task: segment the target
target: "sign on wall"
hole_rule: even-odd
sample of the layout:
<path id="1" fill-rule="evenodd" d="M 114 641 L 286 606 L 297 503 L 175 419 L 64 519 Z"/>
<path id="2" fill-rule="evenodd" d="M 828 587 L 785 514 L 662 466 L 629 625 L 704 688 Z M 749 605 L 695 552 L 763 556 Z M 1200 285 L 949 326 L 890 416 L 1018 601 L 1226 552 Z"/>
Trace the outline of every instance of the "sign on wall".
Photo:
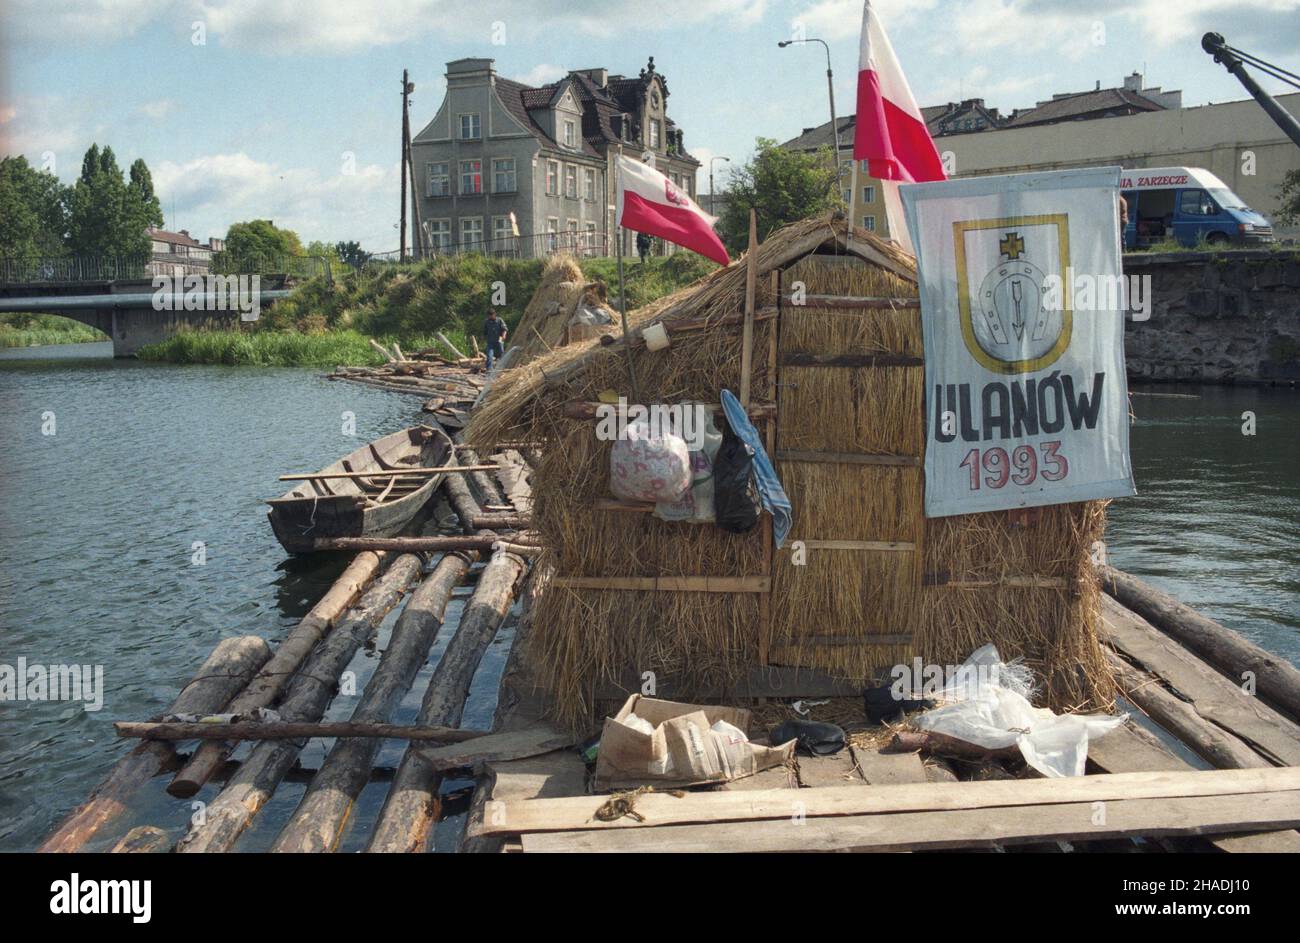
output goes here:
<path id="1" fill-rule="evenodd" d="M 1135 494 L 1129 457 L 1127 392 L 1123 344 L 1125 289 L 1121 271 L 1118 199 L 1119 167 L 960 179 L 901 187 L 908 225 L 917 254 L 925 352 L 927 427 L 925 513 L 933 517 L 1124 496 Z"/>

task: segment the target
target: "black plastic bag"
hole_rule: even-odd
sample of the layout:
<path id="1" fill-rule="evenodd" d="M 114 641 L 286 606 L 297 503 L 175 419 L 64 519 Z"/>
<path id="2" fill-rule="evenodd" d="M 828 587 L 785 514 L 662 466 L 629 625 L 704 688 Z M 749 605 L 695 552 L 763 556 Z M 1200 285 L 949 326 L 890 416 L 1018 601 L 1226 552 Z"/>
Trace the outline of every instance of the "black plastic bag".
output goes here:
<path id="1" fill-rule="evenodd" d="M 717 526 L 732 533 L 743 533 L 752 529 L 758 522 L 762 507 L 753 467 L 753 450 L 731 430 L 730 424 L 724 421 L 723 439 L 713 464 L 714 506 Z"/>

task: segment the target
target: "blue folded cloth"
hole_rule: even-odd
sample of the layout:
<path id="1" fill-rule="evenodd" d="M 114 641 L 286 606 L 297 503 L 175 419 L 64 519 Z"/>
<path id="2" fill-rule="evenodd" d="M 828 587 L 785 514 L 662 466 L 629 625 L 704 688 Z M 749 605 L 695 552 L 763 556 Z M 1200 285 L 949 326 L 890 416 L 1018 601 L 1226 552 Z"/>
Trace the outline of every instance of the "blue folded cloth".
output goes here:
<path id="1" fill-rule="evenodd" d="M 792 525 L 791 504 L 777 476 L 775 469 L 764 448 L 759 434 L 736 397 L 728 390 L 722 389 L 721 400 L 727 420 L 735 434 L 753 450 L 753 462 L 756 481 L 764 508 L 772 515 L 775 546 L 780 548 Z"/>

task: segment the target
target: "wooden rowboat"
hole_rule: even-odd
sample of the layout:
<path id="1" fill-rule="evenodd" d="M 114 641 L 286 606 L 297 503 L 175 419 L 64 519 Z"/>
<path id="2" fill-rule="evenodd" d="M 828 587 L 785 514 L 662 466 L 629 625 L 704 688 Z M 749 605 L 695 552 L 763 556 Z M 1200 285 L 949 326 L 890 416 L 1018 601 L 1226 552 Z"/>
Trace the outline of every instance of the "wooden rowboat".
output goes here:
<path id="1" fill-rule="evenodd" d="M 408 467 L 415 469 L 436 468 L 450 464 L 454 454 L 451 440 L 440 430 L 424 426 L 415 426 L 383 437 L 360 448 L 318 472 L 322 477 L 309 479 L 271 502 L 268 516 L 277 539 L 289 553 L 308 553 L 316 549 L 316 540 L 343 537 L 389 537 L 397 535 L 430 498 L 442 482 L 443 473 L 416 472 L 409 475 L 381 474 Z M 376 472 L 375 476 L 325 477 L 339 473 Z"/>

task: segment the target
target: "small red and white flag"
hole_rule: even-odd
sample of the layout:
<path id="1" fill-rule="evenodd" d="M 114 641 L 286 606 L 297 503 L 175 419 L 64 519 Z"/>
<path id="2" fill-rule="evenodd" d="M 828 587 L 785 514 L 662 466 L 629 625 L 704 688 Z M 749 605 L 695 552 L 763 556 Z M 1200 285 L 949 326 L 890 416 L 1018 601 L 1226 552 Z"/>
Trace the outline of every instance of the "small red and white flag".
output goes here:
<path id="1" fill-rule="evenodd" d="M 679 187 L 649 165 L 619 154 L 616 167 L 616 225 L 660 238 L 699 253 L 723 265 L 729 264 L 730 260 L 721 240 L 713 228 L 717 218 L 706 213 Z"/>
<path id="2" fill-rule="evenodd" d="M 857 112 L 853 157 L 858 160 L 867 160 L 869 175 L 883 180 L 908 183 L 946 179 L 941 160 L 887 36 L 869 1 L 864 3 L 857 95 Z"/>

